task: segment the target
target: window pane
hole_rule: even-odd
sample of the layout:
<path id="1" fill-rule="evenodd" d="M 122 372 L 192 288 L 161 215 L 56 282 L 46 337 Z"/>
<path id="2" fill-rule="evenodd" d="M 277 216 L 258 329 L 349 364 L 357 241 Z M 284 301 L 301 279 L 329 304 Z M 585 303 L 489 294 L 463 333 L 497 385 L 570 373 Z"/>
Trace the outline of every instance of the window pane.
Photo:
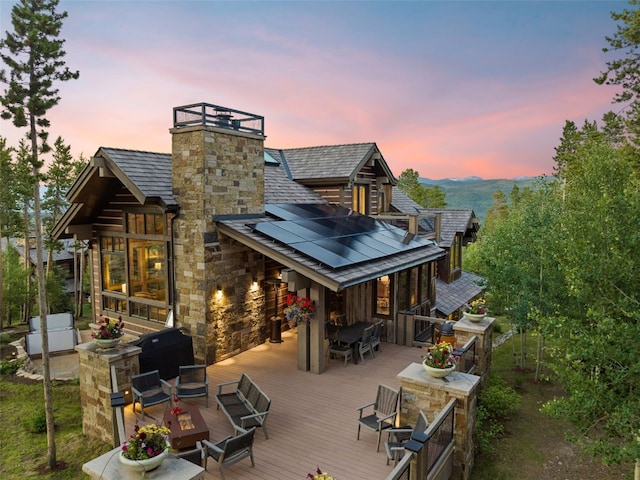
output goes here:
<path id="1" fill-rule="evenodd" d="M 118 251 L 111 246 L 117 247 L 122 244 L 123 239 L 115 237 L 101 237 L 101 245 L 105 247 L 101 253 L 103 290 L 115 291 L 122 292 L 126 280 L 125 269 L 125 259 L 122 251 Z"/>
<path id="2" fill-rule="evenodd" d="M 376 313 L 380 315 L 390 315 L 390 279 L 388 275 L 386 275 L 378 278 L 376 282 L 377 301 L 376 306 Z"/>
<path id="3" fill-rule="evenodd" d="M 130 213 L 126 213 L 127 228 L 127 232 L 132 233 L 136 233 L 135 214 Z"/>
<path id="4" fill-rule="evenodd" d="M 421 302 L 430 299 L 429 290 L 430 286 L 429 269 L 429 264 L 423 264 L 420 268 L 421 277 L 420 286 L 421 290 L 420 297 Z"/>
<path id="5" fill-rule="evenodd" d="M 408 269 L 398 273 L 398 292 L 397 296 L 398 300 L 398 310 L 408 310 L 409 308 L 408 298 L 409 286 L 409 273 Z"/>
<path id="6" fill-rule="evenodd" d="M 166 264 L 164 244 L 157 241 L 148 240 L 130 239 L 128 256 L 129 260 L 130 277 L 129 281 L 130 285 L 130 295 L 138 297 L 164 301 L 166 297 Z"/>
<path id="7" fill-rule="evenodd" d="M 410 306 L 414 306 L 418 304 L 418 267 L 416 267 L 411 269 L 410 274 Z"/>

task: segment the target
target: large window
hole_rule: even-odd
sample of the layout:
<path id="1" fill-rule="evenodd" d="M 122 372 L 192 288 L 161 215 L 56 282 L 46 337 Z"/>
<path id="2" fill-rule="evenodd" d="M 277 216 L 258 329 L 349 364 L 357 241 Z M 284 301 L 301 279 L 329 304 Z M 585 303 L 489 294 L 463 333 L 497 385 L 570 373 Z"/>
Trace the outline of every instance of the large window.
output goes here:
<path id="1" fill-rule="evenodd" d="M 100 238 L 101 246 L 102 280 L 102 307 L 106 310 L 124 313 L 145 320 L 162 322 L 166 321 L 169 288 L 168 281 L 168 254 L 169 238 L 167 230 L 169 218 L 162 214 L 148 213 L 126 213 L 126 232 L 124 237 L 104 236 Z"/>
<path id="2" fill-rule="evenodd" d="M 399 272 L 397 275 L 398 280 L 397 299 L 399 311 L 408 311 L 431 300 L 433 295 L 431 282 L 432 284 L 434 265 L 433 262 Z"/>

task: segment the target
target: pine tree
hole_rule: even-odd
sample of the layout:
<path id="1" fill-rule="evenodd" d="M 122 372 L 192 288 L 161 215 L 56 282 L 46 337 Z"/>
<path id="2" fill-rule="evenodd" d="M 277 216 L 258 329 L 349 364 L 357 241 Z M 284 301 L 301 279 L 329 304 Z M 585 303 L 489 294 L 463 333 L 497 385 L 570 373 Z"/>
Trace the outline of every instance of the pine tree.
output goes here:
<path id="1" fill-rule="evenodd" d="M 34 192 L 34 210 L 37 262 L 38 300 L 41 323 L 45 405 L 48 446 L 48 465 L 52 470 L 56 465 L 56 456 L 52 390 L 49 366 L 48 335 L 46 325 L 47 304 L 46 300 L 42 234 L 41 230 L 42 222 L 40 208 L 40 172 L 43 162 L 40 156 L 50 150 L 47 140 L 50 123 L 46 116 L 47 112 L 60 102 L 57 88 L 53 88 L 54 82 L 77 79 L 80 73 L 69 70 L 63 60 L 66 53 L 62 48 L 64 40 L 58 38 L 62 27 L 62 22 L 67 16 L 67 12 L 57 13 L 58 0 L 22 0 L 13 6 L 11 15 L 13 32 L 6 32 L 5 38 L 0 41 L 0 57 L 9 69 L 0 71 L 0 79 L 7 87 L 0 99 L 3 108 L 2 119 L 11 120 L 16 127 L 27 127 L 31 148 L 30 162 L 35 183 Z"/>

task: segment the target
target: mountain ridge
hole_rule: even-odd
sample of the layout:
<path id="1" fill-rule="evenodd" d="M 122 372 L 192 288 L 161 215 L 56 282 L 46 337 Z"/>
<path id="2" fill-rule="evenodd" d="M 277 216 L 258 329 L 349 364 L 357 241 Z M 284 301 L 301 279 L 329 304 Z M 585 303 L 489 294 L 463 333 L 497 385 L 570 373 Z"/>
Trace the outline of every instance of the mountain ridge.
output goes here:
<path id="1" fill-rule="evenodd" d="M 531 186 L 539 177 L 519 177 L 512 179 L 483 179 L 480 177 L 471 176 L 473 177 L 449 178 L 435 180 L 427 178 L 419 177 L 419 182 L 426 187 L 438 186 L 445 194 L 446 208 L 455 209 L 472 209 L 481 223 L 485 220 L 487 212 L 493 203 L 493 195 L 496 191 L 500 190 L 508 197 L 515 185 L 520 189 Z"/>

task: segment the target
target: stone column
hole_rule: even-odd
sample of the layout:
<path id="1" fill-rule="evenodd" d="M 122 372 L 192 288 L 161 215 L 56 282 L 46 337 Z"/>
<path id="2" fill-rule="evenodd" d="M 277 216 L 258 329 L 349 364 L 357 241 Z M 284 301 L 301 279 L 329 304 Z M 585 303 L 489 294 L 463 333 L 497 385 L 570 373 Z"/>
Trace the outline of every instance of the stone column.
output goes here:
<path id="1" fill-rule="evenodd" d="M 437 379 L 428 375 L 420 363 L 413 363 L 397 375 L 401 383 L 402 393 L 400 419 L 402 425 L 414 425 L 419 411 L 422 410 L 431 422 L 453 397 L 457 400 L 454 412 L 454 427 L 455 449 L 451 480 L 466 480 L 470 478 L 474 462 L 474 448 L 473 433 L 477 404 L 477 398 L 480 382 L 480 377 L 458 372 L 454 372 L 443 379 Z"/>
<path id="2" fill-rule="evenodd" d="M 142 348 L 125 344 L 121 344 L 113 348 L 105 349 L 98 348 L 94 341 L 75 346 L 79 356 L 79 377 L 83 418 L 83 433 L 100 439 L 117 447 L 121 441 L 118 436 L 114 410 L 111 406 L 111 399 L 110 394 L 114 392 L 111 371 L 115 366 L 117 386 L 117 391 L 125 392 L 131 390 L 131 377 L 139 372 L 139 356 Z"/>
<path id="3" fill-rule="evenodd" d="M 492 353 L 492 337 L 495 318 L 487 317 L 478 322 L 472 322 L 465 318 L 458 320 L 453 327 L 455 334 L 457 347 L 463 347 L 473 336 L 477 336 L 475 355 L 475 359 L 476 369 L 475 374 L 481 377 L 481 384 L 484 385 L 488 378 L 490 372 Z"/>

